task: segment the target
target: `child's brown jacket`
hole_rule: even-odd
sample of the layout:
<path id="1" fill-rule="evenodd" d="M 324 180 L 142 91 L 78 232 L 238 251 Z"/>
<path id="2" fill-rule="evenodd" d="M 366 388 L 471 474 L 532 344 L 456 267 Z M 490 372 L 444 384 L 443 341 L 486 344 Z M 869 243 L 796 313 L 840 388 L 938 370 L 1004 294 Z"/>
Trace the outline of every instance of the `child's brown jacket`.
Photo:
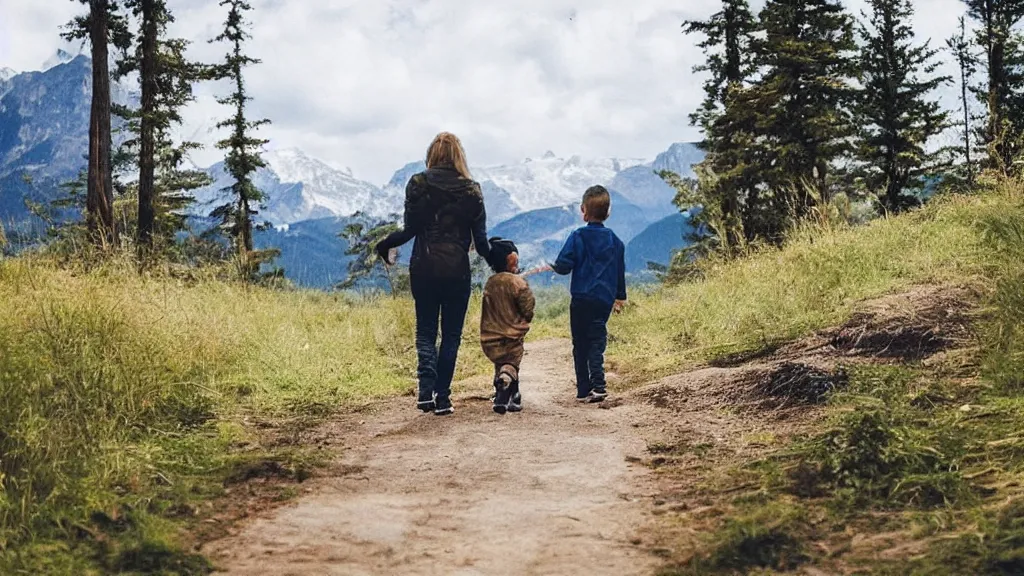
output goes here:
<path id="1" fill-rule="evenodd" d="M 534 315 L 535 298 L 526 280 L 515 274 L 505 272 L 493 275 L 488 281 L 484 290 L 480 335 L 482 344 L 492 343 L 504 340 L 522 341 L 528 332 Z"/>

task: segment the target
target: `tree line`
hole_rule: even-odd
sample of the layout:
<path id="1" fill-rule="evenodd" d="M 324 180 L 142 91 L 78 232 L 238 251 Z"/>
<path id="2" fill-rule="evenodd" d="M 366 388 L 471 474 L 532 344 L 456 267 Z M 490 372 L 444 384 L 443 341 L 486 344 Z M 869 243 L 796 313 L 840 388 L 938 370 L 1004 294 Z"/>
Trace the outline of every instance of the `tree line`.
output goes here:
<path id="1" fill-rule="evenodd" d="M 680 192 L 676 202 L 682 207 L 703 206 L 698 219 L 710 229 L 712 248 L 732 255 L 753 243 L 778 244 L 795 224 L 828 206 L 838 195 L 873 200 L 879 213 L 896 213 L 919 204 L 921 192 L 939 185 L 972 184 L 979 170 L 1004 175 L 1020 174 L 1024 139 L 1024 36 L 1017 27 L 1024 15 L 1024 0 L 962 0 L 966 9 L 958 33 L 944 46 L 960 69 L 956 78 L 938 74 L 941 50 L 918 40 L 911 24 L 914 12 L 913 0 L 869 0 L 867 11 L 855 19 L 838 0 L 769 0 L 756 16 L 746 0 L 722 0 L 721 9 L 706 20 L 684 22 L 683 32 L 698 36 L 706 58 L 694 71 L 707 74 L 703 102 L 690 121 L 702 130 L 705 160 L 695 168 L 698 177 L 692 183 L 664 173 Z M 936 89 L 958 83 L 962 109 L 953 115 L 938 103 Z M 936 147 L 934 138 L 953 128 L 959 133 L 958 145 Z"/>
<path id="2" fill-rule="evenodd" d="M 233 183 L 223 190 L 229 199 L 210 213 L 218 226 L 211 231 L 228 235 L 243 277 L 256 278 L 261 264 L 274 256 L 274 251 L 256 251 L 252 239 L 263 194 L 252 180 L 257 170 L 265 165 L 259 153 L 267 141 L 257 137 L 255 132 L 269 120 L 249 118 L 247 106 L 251 99 L 246 89 L 244 69 L 260 62 L 245 53 L 246 42 L 251 39 L 245 15 L 253 9 L 247 0 L 222 0 L 219 5 L 227 11 L 222 33 L 209 41 L 227 46 L 223 60 L 213 64 L 190 61 L 186 54 L 188 40 L 169 37 L 168 26 L 175 21 L 164 0 L 72 0 L 89 6 L 87 12 L 73 20 L 63 33 L 64 39 L 86 41 L 91 45 L 92 81 L 88 166 L 85 175 L 85 220 L 89 241 L 104 252 L 133 242 L 143 260 L 159 255 L 178 243 L 178 234 L 186 229 L 185 209 L 194 201 L 192 191 L 213 183 L 208 173 L 187 167 L 188 153 L 201 147 L 197 142 L 175 140 L 172 131 L 182 123 L 182 109 L 195 100 L 194 87 L 198 82 L 223 81 L 232 87 L 232 92 L 217 101 L 231 111 L 217 126 L 228 134 L 215 145 L 225 153 L 224 166 Z M 141 95 L 137 107 L 113 104 L 111 97 L 110 80 L 137 81 Z M 114 149 L 115 119 L 121 143 Z"/>

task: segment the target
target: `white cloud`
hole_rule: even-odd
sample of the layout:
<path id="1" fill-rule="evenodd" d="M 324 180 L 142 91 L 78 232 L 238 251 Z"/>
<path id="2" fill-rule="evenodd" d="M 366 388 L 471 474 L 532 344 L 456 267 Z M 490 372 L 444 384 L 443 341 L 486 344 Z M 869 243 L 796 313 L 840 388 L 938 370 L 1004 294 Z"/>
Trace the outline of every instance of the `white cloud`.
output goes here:
<path id="1" fill-rule="evenodd" d="M 275 121 L 265 132 L 276 148 L 296 146 L 335 165 L 352 167 L 357 176 L 381 184 L 403 163 L 420 158 L 434 133 L 444 128 L 460 134 L 475 165 L 508 162 L 552 150 L 563 155 L 652 157 L 674 141 L 698 138 L 686 117 L 701 99 L 700 80 L 690 69 L 702 59 L 692 39 L 680 33 L 683 19 L 706 16 L 720 7 L 716 0 L 630 0 L 520 0 L 505 2 L 462 0 L 254 0 L 252 54 L 264 61 L 247 73 L 255 113 Z M 58 46 L 57 27 L 84 6 L 70 0 L 0 0 L 0 65 L 26 70 L 37 66 Z M 174 33 L 194 40 L 192 53 L 208 61 L 222 56 L 225 47 L 206 43 L 219 32 L 224 12 L 215 0 L 168 0 L 177 20 Z M 952 33 L 961 10 L 960 0 L 920 0 L 917 28 L 938 46 Z M 189 129 L 210 140 L 209 127 L 224 111 L 211 98 L 224 88 L 205 85 L 201 102 L 188 111 Z M 208 150 L 196 159 L 205 164 L 217 159 L 218 151 Z M 859 14 L 866 1 L 850 0 L 850 8 Z"/>

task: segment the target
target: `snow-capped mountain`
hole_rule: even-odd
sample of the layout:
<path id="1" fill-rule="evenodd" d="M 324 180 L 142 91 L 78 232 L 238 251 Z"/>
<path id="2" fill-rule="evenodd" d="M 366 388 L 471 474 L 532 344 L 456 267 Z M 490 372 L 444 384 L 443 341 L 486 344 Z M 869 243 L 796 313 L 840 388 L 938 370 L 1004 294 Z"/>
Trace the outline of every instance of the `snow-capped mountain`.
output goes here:
<path id="1" fill-rule="evenodd" d="M 491 233 L 512 238 L 520 245 L 525 260 L 548 260 L 571 228 L 579 225 L 578 199 L 590 185 L 603 184 L 613 192 L 613 215 L 610 223 L 625 242 L 678 210 L 670 203 L 676 193 L 655 174 L 656 170 L 669 170 L 692 177 L 692 164 L 703 159 L 703 153 L 692 144 L 675 144 L 651 162 L 638 159 L 562 157 L 552 153 L 503 165 L 471 167 L 474 176 L 482 185 Z M 91 67 L 89 57 L 61 51 L 49 60 L 42 71 L 19 73 L 0 71 L 0 220 L 6 224 L 32 222 L 24 201 L 47 203 L 60 195 L 60 184 L 74 178 L 87 163 Z M 339 163 L 318 160 L 296 149 L 271 150 L 263 154 L 268 166 L 256 173 L 255 182 L 268 196 L 261 217 L 282 228 L 264 240 L 281 244 L 288 267 L 309 273 L 301 278 L 302 284 L 317 285 L 320 275 L 333 281 L 345 270 L 335 237 L 352 214 L 362 213 L 373 219 L 402 213 L 406 184 L 412 175 L 424 169 L 423 161 L 406 164 L 382 188 L 360 179 Z M 216 182 L 198 192 L 192 215 L 204 216 L 230 196 L 223 190 L 233 182 L 221 163 L 207 169 Z M 137 104 L 138 94 L 132 83 L 112 84 L 113 100 L 121 104 Z M 183 137 L 210 130 L 194 122 L 180 131 Z M 681 242 L 674 230 L 659 254 Z M 313 253 L 324 255 L 321 267 L 308 263 Z M 651 230 L 644 238 L 664 235 L 664 227 Z"/>
<path id="2" fill-rule="evenodd" d="M 4 67 L 5 68 L 0 68 L 0 82 L 4 82 L 14 77 L 17 73 L 12 69 Z"/>
<path id="3" fill-rule="evenodd" d="M 703 158 L 703 153 L 692 144 L 677 143 L 653 162 L 636 159 L 614 158 L 586 159 L 576 155 L 564 160 L 548 150 L 540 159 L 528 158 L 519 163 L 491 166 L 471 167 L 472 176 L 481 183 L 488 206 L 489 221 L 501 222 L 517 214 L 577 203 L 585 189 L 596 184 L 604 185 L 619 192 L 632 204 L 655 211 L 659 217 L 676 210 L 671 203 L 675 192 L 657 176 L 656 170 L 668 169 L 686 176 L 693 175 L 692 165 Z M 408 164 L 398 171 L 382 189 L 380 200 L 394 212 L 400 212 L 406 184 L 411 176 L 425 168 L 425 164 L 421 161 Z"/>
<path id="4" fill-rule="evenodd" d="M 375 213 L 378 202 L 379 189 L 372 184 L 355 178 L 349 170 L 338 170 L 319 160 L 310 157 L 297 149 L 283 149 L 265 152 L 262 157 L 268 166 L 259 170 L 254 181 L 267 197 L 265 208 L 260 211 L 260 217 L 277 226 L 321 218 L 350 216 L 358 212 Z M 192 212 L 205 215 L 228 196 L 223 190 L 234 182 L 221 162 L 206 171 L 215 179 L 213 184 L 196 192 L 197 202 Z"/>
<path id="5" fill-rule="evenodd" d="M 44 72 L 61 65 L 69 63 L 79 56 L 84 56 L 80 51 L 73 53 L 63 49 L 58 49 L 55 54 L 54 54 L 45 61 L 39 71 Z"/>
<path id="6" fill-rule="evenodd" d="M 586 160 L 576 155 L 564 160 L 549 151 L 539 159 L 527 159 L 520 163 L 500 166 L 473 168 L 474 177 L 481 181 L 491 180 L 499 187 L 508 191 L 516 205 L 522 211 L 527 211 L 557 206 L 577 201 L 584 190 L 594 184 L 609 184 L 618 172 L 629 167 L 643 164 L 643 160 L 607 158 Z"/>

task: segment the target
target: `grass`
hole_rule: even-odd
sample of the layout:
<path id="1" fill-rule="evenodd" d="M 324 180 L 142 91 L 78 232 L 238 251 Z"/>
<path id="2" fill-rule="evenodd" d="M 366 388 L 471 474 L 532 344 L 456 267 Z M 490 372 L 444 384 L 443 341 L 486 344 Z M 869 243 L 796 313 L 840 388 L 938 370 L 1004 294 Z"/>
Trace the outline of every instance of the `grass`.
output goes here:
<path id="1" fill-rule="evenodd" d="M 735 262 L 712 261 L 705 264 L 703 278 L 636 297 L 628 312 L 611 323 L 612 340 L 609 352 L 623 372 L 632 374 L 635 382 L 643 382 L 716 357 L 762 348 L 799 337 L 812 330 L 837 324 L 846 319 L 857 302 L 921 283 L 964 282 L 982 273 L 985 264 L 979 227 L 982 214 L 997 211 L 1011 201 L 1005 191 L 978 196 L 952 196 L 936 200 L 923 210 L 895 218 L 877 220 L 865 226 L 809 231 L 799 235 L 782 250 L 767 249 Z"/>
<path id="2" fill-rule="evenodd" d="M 969 361 L 850 368 L 847 386 L 829 395 L 824 418 L 799 441 L 777 448 L 761 459 L 713 470 L 701 500 L 714 503 L 721 517 L 701 540 L 679 541 L 670 574 L 782 573 L 794 567 L 778 560 L 803 554 L 801 562 L 828 573 L 939 575 L 944 574 L 1024 574 L 1024 445 L 1020 433 L 1024 420 L 1021 373 L 1024 368 L 1024 300 L 1020 288 L 1024 280 L 1019 264 L 1024 253 L 1024 186 L 1010 182 L 978 196 L 943 199 L 921 212 L 856 229 L 826 233 L 823 240 L 801 239 L 781 253 L 756 256 L 736 267 L 741 273 L 767 272 L 768 260 L 776 262 L 777 276 L 766 276 L 767 291 L 718 275 L 728 268 L 714 268 L 703 282 L 666 290 L 666 294 L 698 294 L 702 302 L 718 302 L 705 291 L 715 287 L 733 291 L 738 323 L 763 327 L 757 340 L 737 334 L 714 311 L 695 312 L 688 329 L 705 348 L 681 354 L 685 363 L 713 354 L 791 338 L 813 328 L 842 321 L 850 302 L 922 282 L 967 282 L 986 288 L 974 329 L 978 340 L 958 356 Z M 670 338 L 663 329 L 646 336 L 647 355 L 668 366 L 668 353 L 655 345 Z M 735 497 L 732 478 L 759 484 L 755 491 Z M 665 314 L 677 314 L 686 304 L 665 301 Z M 630 338 L 622 339 L 620 353 L 636 345 Z M 803 304 L 813 291 L 816 309 Z M 825 254 L 834 254 L 843 267 L 828 261 Z M 787 552 L 765 557 L 765 548 Z M 785 516 L 789 509 L 800 510 L 800 515 Z M 894 251 L 899 238 L 907 248 Z"/>
<path id="3" fill-rule="evenodd" d="M 0 423 L 0 573 L 79 572 L 167 572 L 144 562 L 149 555 L 166 563 L 184 562 L 184 573 L 203 573 L 199 563 L 170 554 L 182 540 L 180 510 L 224 493 L 225 485 L 254 473 L 296 479 L 306 476 L 317 455 L 264 447 L 251 421 L 313 422 L 335 411 L 383 397 L 408 393 L 414 388 L 413 313 L 409 302 L 387 298 L 366 300 L 338 294 L 276 291 L 217 281 L 143 276 L 116 262 L 88 271 L 54 267 L 44 259 L 24 258 L 0 260 Z M 478 344 L 479 298 L 475 298 L 467 325 L 459 378 L 488 371 Z M 95 518 L 130 518 L 130 529 L 112 532 Z"/>

